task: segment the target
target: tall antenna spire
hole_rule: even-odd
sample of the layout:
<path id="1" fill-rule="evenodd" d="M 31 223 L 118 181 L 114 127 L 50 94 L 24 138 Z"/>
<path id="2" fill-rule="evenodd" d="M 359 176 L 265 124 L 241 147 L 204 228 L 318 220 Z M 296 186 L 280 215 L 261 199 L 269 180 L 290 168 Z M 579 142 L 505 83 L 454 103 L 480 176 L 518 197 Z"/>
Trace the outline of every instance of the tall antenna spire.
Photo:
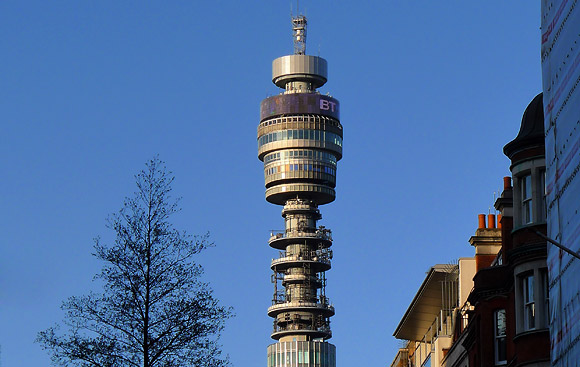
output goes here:
<path id="1" fill-rule="evenodd" d="M 292 29 L 293 33 L 294 53 L 296 55 L 304 55 L 306 48 L 307 24 L 307 18 L 303 15 L 297 15 L 296 17 L 292 16 Z"/>

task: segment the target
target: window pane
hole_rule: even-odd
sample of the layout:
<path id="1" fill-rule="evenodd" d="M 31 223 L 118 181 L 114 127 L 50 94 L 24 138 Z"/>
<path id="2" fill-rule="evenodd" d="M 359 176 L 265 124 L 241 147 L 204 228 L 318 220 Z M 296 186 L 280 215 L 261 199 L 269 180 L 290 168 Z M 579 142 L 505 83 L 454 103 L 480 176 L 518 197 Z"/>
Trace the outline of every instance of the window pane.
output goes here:
<path id="1" fill-rule="evenodd" d="M 523 199 L 526 199 L 531 198 L 532 194 L 531 175 L 528 175 L 523 178 L 523 183 L 524 183 L 523 187 L 524 187 L 523 193 L 524 195 Z"/>
<path id="2" fill-rule="evenodd" d="M 522 224 L 527 224 L 533 222 L 533 218 L 532 181 L 532 175 L 527 175 L 520 178 L 520 182 L 521 190 L 520 194 L 521 200 Z"/>
<path id="3" fill-rule="evenodd" d="M 506 318 L 505 309 L 501 309 L 494 312 L 495 321 L 494 335 L 495 339 L 495 361 L 497 365 L 497 363 L 506 362 L 507 357 L 506 354 Z"/>
<path id="4" fill-rule="evenodd" d="M 503 362 L 507 360 L 506 341 L 506 339 L 507 338 L 503 337 L 498 339 L 496 344 L 497 350 L 497 358 L 496 362 Z"/>
<path id="5" fill-rule="evenodd" d="M 523 278 L 522 287 L 523 291 L 524 319 L 524 330 L 529 330 L 535 328 L 535 314 L 534 291 L 534 278 L 532 274 Z"/>
<path id="6" fill-rule="evenodd" d="M 540 174 L 540 180 L 541 180 L 540 184 L 540 188 L 542 193 L 541 204 L 542 204 L 541 217 L 542 220 L 546 220 L 546 214 L 547 216 L 546 207 L 546 187 L 545 180 L 546 172 L 544 169 Z"/>
<path id="7" fill-rule="evenodd" d="M 533 218 L 532 213 L 532 200 L 528 200 L 523 203 L 523 204 L 524 224 L 531 223 Z"/>
<path id="8" fill-rule="evenodd" d="M 525 287 L 526 295 L 526 301 L 529 302 L 533 302 L 534 298 L 534 287 L 533 276 L 528 276 L 525 278 L 526 288 Z"/>
<path id="9" fill-rule="evenodd" d="M 506 310 L 503 309 L 496 311 L 496 336 L 505 336 L 506 334 L 506 320 L 505 311 Z"/>
<path id="10" fill-rule="evenodd" d="M 549 285 L 548 274 L 547 269 L 545 269 L 541 272 L 542 276 L 543 295 L 544 299 L 544 323 L 545 323 L 544 327 L 548 327 L 549 325 L 550 320 L 549 307 Z"/>

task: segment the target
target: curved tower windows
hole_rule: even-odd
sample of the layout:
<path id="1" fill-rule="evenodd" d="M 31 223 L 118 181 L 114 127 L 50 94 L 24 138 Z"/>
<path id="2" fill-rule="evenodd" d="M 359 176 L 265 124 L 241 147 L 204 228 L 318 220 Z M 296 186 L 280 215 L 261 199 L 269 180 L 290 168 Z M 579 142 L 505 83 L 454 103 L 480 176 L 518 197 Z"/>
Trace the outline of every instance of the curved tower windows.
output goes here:
<path id="1" fill-rule="evenodd" d="M 334 144 L 342 147 L 342 136 L 334 133 L 316 130 L 281 130 L 260 136 L 258 143 L 259 148 L 266 144 L 278 141 L 302 139 L 312 140 Z"/>

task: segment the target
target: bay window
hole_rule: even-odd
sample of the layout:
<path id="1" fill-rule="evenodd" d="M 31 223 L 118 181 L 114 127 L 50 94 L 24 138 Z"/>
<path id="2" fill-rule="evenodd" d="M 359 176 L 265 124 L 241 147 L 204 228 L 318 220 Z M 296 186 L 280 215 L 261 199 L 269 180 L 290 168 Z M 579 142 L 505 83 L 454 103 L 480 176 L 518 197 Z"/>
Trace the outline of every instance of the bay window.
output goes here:
<path id="1" fill-rule="evenodd" d="M 514 187 L 513 197 L 514 201 L 513 212 L 515 228 L 522 226 L 545 223 L 546 219 L 546 172 L 544 160 L 542 159 L 522 163 L 512 168 Z"/>

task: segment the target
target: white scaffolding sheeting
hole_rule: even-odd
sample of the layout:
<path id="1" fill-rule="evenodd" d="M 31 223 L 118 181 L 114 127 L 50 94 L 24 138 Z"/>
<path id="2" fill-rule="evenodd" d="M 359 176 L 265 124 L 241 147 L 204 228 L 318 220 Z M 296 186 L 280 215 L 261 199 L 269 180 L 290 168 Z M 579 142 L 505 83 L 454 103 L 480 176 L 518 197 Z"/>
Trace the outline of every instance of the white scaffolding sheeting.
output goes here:
<path id="1" fill-rule="evenodd" d="M 580 5 L 577 0 L 542 0 L 542 63 L 546 145 L 546 194 L 548 222 L 548 236 L 575 252 L 580 251 L 580 180 L 578 173 L 580 169 L 580 87 L 580 22 Z M 548 244 L 550 328 L 552 366 L 580 366 L 580 261 L 552 244 Z"/>

